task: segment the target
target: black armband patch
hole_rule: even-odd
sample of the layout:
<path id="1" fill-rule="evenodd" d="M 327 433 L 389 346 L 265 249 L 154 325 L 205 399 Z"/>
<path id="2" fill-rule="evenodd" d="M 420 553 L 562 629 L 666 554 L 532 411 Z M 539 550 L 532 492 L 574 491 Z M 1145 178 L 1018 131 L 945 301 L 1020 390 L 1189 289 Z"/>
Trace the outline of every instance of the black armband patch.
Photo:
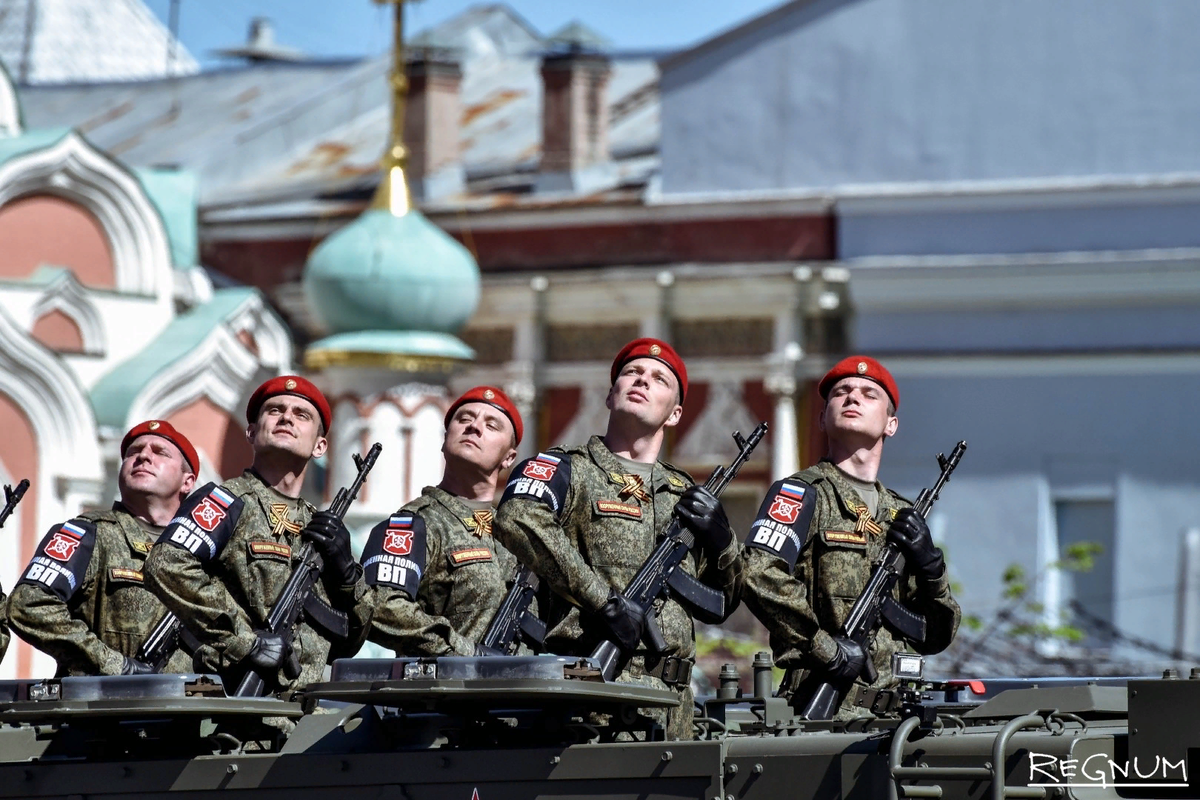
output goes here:
<path id="1" fill-rule="evenodd" d="M 183 501 L 177 513 L 159 537 L 158 543 L 166 543 L 188 550 L 200 561 L 207 564 L 217 558 L 232 535 L 244 505 L 244 500 L 214 483 L 209 483 Z"/>
<path id="2" fill-rule="evenodd" d="M 571 462 L 569 456 L 540 453 L 536 457 L 524 461 L 513 469 L 501 500 L 500 505 L 514 498 L 538 500 L 548 505 L 556 515 L 561 513 L 571 481 Z"/>
<path id="3" fill-rule="evenodd" d="M 401 589 L 407 593 L 412 600 L 416 601 L 420 582 L 426 563 L 426 529 L 424 521 L 420 516 L 409 513 L 399 513 L 373 527 L 363 551 L 362 560 L 367 584 L 388 586 Z"/>
<path id="4" fill-rule="evenodd" d="M 38 586 L 55 594 L 65 601 L 69 601 L 84 581 L 96 541 L 96 528 L 93 522 L 77 518 L 53 527 L 43 539 L 18 582 Z"/>
<path id="5" fill-rule="evenodd" d="M 800 552 L 806 541 L 810 524 L 817 505 L 817 490 L 809 484 L 794 479 L 786 479 L 777 482 L 770 488 L 746 539 L 745 546 L 761 549 L 783 559 L 788 565 L 789 572 L 794 569 Z"/>

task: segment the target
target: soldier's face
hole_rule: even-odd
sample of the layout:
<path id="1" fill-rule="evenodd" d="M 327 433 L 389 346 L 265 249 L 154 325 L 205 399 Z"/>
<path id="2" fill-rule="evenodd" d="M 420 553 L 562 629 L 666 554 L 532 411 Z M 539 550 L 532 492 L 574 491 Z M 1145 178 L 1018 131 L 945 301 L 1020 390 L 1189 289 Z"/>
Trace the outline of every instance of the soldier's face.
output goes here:
<path id="1" fill-rule="evenodd" d="M 196 479 L 178 447 L 163 437 L 151 434 L 143 434 L 132 441 L 124 453 L 118 477 L 120 491 L 123 497 L 134 494 L 166 498 L 180 498 L 191 492 Z"/>
<path id="2" fill-rule="evenodd" d="M 457 408 L 448 426 L 442 452 L 446 459 L 448 469 L 452 469 L 457 462 L 464 462 L 478 468 L 487 474 L 510 468 L 516 457 L 513 426 L 505 414 L 488 403 L 468 402 Z"/>
<path id="3" fill-rule="evenodd" d="M 274 451 L 286 453 L 307 459 L 322 456 L 327 449 L 327 441 L 323 434 L 320 416 L 315 406 L 306 399 L 291 395 L 277 395 L 266 400 L 261 407 L 257 422 L 248 426 L 247 434 L 255 453 Z"/>
<path id="4" fill-rule="evenodd" d="M 653 428 L 669 427 L 677 424 L 682 414 L 682 407 L 679 403 L 679 383 L 675 375 L 666 365 L 654 358 L 643 357 L 631 360 L 622 367 L 607 397 L 606 404 L 610 411 L 634 417 L 647 426 Z"/>
<path id="5" fill-rule="evenodd" d="M 857 438 L 872 441 L 877 441 L 896 432 L 898 423 L 888 395 L 879 384 L 866 378 L 848 377 L 837 382 L 830 390 L 826 406 L 821 418 L 821 428 L 833 439 Z"/>

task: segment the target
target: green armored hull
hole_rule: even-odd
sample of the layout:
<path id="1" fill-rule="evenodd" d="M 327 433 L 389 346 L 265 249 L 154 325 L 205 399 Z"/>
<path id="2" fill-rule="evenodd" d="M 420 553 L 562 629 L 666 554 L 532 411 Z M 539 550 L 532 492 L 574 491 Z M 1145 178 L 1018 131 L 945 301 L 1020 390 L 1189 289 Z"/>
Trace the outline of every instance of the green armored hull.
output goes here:
<path id="1" fill-rule="evenodd" d="M 1200 797 L 1189 782 L 1200 748 L 1200 680 L 1132 680 L 1111 685 L 1047 683 L 1006 690 L 984 701 L 971 683 L 927 684 L 913 689 L 904 719 L 871 719 L 845 723 L 800 721 L 777 697 L 740 698 L 729 688 L 702 706 L 696 742 L 661 741 L 642 709 L 671 705 L 675 694 L 603 680 L 594 661 L 550 656 L 345 661 L 336 663 L 331 681 L 310 687 L 291 701 L 226 697 L 219 681 L 209 676 L 143 676 L 0 682 L 0 798 L 285 798 L 501 800 L 507 798 L 700 798 L 722 800 L 861 797 L 998 798 Z M 755 675 L 760 693 L 770 680 L 768 672 Z"/>

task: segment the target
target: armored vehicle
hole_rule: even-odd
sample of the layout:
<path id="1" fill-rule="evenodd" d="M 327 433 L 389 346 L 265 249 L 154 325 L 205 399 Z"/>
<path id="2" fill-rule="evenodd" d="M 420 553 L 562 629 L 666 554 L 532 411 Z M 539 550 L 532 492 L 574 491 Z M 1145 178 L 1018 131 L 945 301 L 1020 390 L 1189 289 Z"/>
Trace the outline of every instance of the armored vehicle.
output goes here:
<path id="1" fill-rule="evenodd" d="M 753 696 L 740 696 L 732 664 L 723 672 L 719 694 L 698 704 L 695 741 L 663 741 L 644 710 L 674 703 L 674 694 L 603 680 L 596 661 L 545 656 L 338 661 L 328 682 L 313 685 L 288 700 L 231 698 L 213 675 L 161 675 L 1 682 L 0 687 L 0 798 L 287 798 L 500 800 L 504 798 L 702 798 L 706 800 L 779 800 L 783 798 L 1003 798 L 1198 797 L 1200 786 L 1189 783 L 1199 751 L 1200 677 L 1082 681 L 909 683 L 901 718 L 866 718 L 848 723 L 800 721 L 784 700 L 771 696 L 771 666 L 764 654 L 754 660 Z"/>

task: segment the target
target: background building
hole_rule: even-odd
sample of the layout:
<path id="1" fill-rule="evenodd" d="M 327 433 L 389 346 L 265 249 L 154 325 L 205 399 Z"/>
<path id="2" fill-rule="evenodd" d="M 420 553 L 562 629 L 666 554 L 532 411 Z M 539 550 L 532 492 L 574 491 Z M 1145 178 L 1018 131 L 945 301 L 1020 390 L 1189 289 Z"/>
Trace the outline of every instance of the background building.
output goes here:
<path id="1" fill-rule="evenodd" d="M 935 454 L 966 438 L 971 448 L 933 517 L 966 611 L 988 619 L 1001 609 L 1003 566 L 1016 561 L 1033 577 L 1042 621 L 1056 625 L 1074 598 L 1087 610 L 1087 652 L 1064 650 L 1077 664 L 1126 670 L 1160 663 L 1173 649 L 1200 652 L 1200 533 L 1188 534 L 1200 496 L 1200 437 L 1189 423 L 1191 395 L 1200 387 L 1199 150 L 1195 141 L 1200 60 L 1190 38 L 1200 10 L 1184 2 L 937 3 L 932 0 L 795 0 L 682 53 L 621 53 L 580 25 L 546 37 L 504 6 L 483 6 L 413 38 L 408 70 L 412 98 L 406 125 L 414 192 L 425 216 L 467 246 L 482 273 L 480 305 L 459 335 L 476 352 L 472 366 L 447 376 L 447 393 L 484 381 L 508 388 L 527 413 L 526 451 L 587 436 L 601 425 L 609 359 L 633 335 L 664 335 L 687 357 L 694 384 L 684 419 L 669 444 L 670 459 L 701 476 L 728 456 L 731 430 L 771 420 L 772 436 L 728 496 L 733 521 L 745 527 L 768 482 L 821 455 L 813 383 L 839 354 L 866 350 L 892 367 L 902 387 L 901 430 L 887 448 L 883 482 L 911 495 L 933 479 Z M 301 279 L 314 246 L 361 214 L 380 179 L 377 162 L 387 129 L 387 59 L 316 61 L 259 55 L 244 65 L 167 80 L 22 87 L 27 126 L 75 125 L 97 149 L 138 168 L 172 164 L 197 176 L 199 258 L 216 284 L 252 285 L 264 293 L 302 347 L 330 333 L 304 300 Z M 1073 576 L 1050 569 L 1067 545 L 1094 540 L 1104 549 L 1092 572 Z M 1057 668 L 1045 646 L 1014 667 L 977 648 L 962 669 Z M 362 392 L 330 378 L 337 403 L 361 403 Z M 388 506 L 390 489 L 371 483 L 372 502 Z"/>

